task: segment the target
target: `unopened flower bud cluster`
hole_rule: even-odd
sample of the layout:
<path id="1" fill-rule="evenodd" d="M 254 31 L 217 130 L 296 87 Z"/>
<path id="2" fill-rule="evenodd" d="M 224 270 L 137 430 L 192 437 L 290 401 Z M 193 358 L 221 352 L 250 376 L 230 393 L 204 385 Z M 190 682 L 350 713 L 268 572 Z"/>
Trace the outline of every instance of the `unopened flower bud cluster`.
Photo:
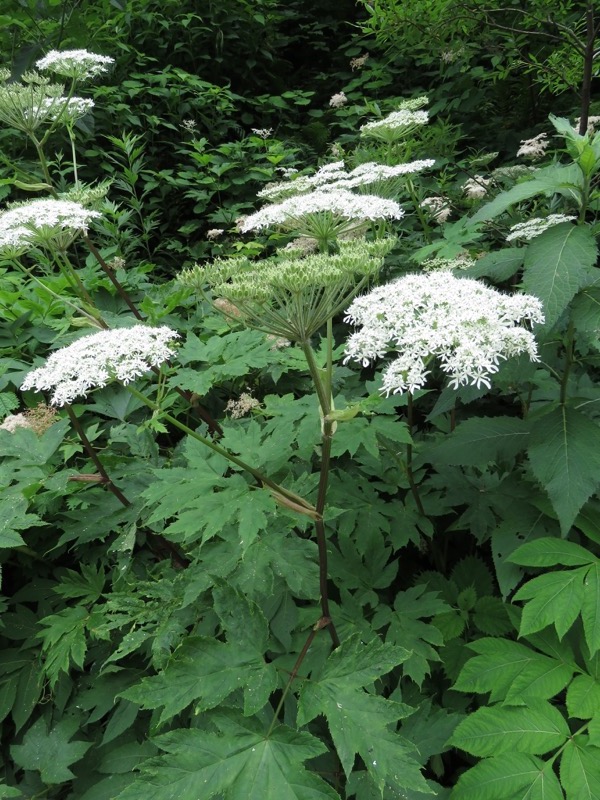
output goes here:
<path id="1" fill-rule="evenodd" d="M 499 361 L 526 352 L 532 360 L 537 360 L 537 348 L 532 332 L 518 325 L 525 321 L 541 323 L 544 319 L 540 300 L 530 295 L 506 295 L 475 280 L 455 277 L 447 270 L 406 276 L 354 300 L 347 312 L 346 321 L 362 327 L 347 342 L 346 359 L 360 362 L 365 366 L 391 352 L 398 355 L 384 370 L 382 391 L 386 393 L 414 392 L 424 386 L 429 372 L 428 365 L 434 357 L 439 360 L 442 370 L 450 376 L 450 386 L 454 388 L 468 384 L 490 388 L 492 375 L 499 370 Z"/>
<path id="2" fill-rule="evenodd" d="M 506 237 L 506 241 L 509 242 L 519 239 L 523 239 L 528 241 L 540 235 L 550 228 L 561 223 L 575 221 L 576 217 L 571 215 L 557 214 L 552 214 L 545 218 L 533 218 L 521 223 L 516 224 L 510 228 L 508 235 Z"/>
<path id="3" fill-rule="evenodd" d="M 91 389 L 103 387 L 115 380 L 127 384 L 174 355 L 174 350 L 169 343 L 180 335 L 166 326 L 155 328 L 139 325 L 129 328 L 106 330 L 80 338 L 71 345 L 51 353 L 44 366 L 29 372 L 20 390 L 52 391 L 51 404 L 57 406 L 62 406 L 71 402 L 78 397 L 85 397 Z"/>

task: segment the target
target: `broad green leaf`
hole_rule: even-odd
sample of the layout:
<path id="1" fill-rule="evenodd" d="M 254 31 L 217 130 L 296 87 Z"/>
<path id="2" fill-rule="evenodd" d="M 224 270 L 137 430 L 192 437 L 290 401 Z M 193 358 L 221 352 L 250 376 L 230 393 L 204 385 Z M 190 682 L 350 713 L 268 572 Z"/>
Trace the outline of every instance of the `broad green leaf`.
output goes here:
<path id="1" fill-rule="evenodd" d="M 0 800 L 12 800 L 14 797 L 18 800 L 25 797 L 18 788 L 8 786 L 3 783 L 0 783 Z"/>
<path id="2" fill-rule="evenodd" d="M 70 742 L 72 736 L 77 732 L 79 725 L 77 720 L 65 718 L 59 722 L 49 731 L 44 720 L 40 718 L 26 731 L 22 744 L 16 744 L 11 747 L 11 755 L 18 766 L 26 770 L 34 770 L 39 772 L 41 780 L 47 784 L 57 784 L 69 781 L 75 776 L 68 767 L 81 759 L 92 743 L 80 741 Z"/>
<path id="3" fill-rule="evenodd" d="M 527 698 L 549 699 L 561 692 L 572 678 L 574 668 L 561 659 L 544 655 L 523 644 L 504 639 L 481 639 L 469 644 L 469 648 L 479 653 L 465 664 L 454 686 L 456 690 L 467 692 L 490 693 L 490 701 L 504 701 L 508 704 L 520 705 Z"/>
<path id="4" fill-rule="evenodd" d="M 561 782 L 566 792 L 567 800 L 600 800 L 600 748 L 586 744 L 584 737 L 575 736 L 566 745 L 561 758 L 560 769 Z"/>
<path id="5" fill-rule="evenodd" d="M 388 728 L 409 713 L 406 706 L 366 692 L 362 687 L 372 682 L 406 659 L 409 653 L 401 648 L 383 644 L 376 639 L 365 645 L 356 637 L 342 644 L 331 654 L 322 673 L 318 678 L 314 676 L 302 686 L 298 703 L 298 725 L 305 725 L 321 713 L 325 715 L 340 760 L 347 777 L 353 769 L 356 755 L 359 754 L 380 790 L 388 783 L 398 788 L 409 787 L 427 792 L 427 787 L 421 774 L 418 762 L 411 752 L 412 748 Z"/>
<path id="6" fill-rule="evenodd" d="M 523 287 L 525 291 L 538 297 L 543 301 L 546 327 L 551 329 L 575 295 L 590 279 L 590 268 L 594 266 L 597 258 L 597 246 L 591 228 L 586 226 L 577 226 L 567 222 L 551 227 L 528 244 L 524 262 Z"/>
<path id="7" fill-rule="evenodd" d="M 600 565 L 594 564 L 589 570 L 586 575 L 583 584 L 583 589 L 582 616 L 585 638 L 591 655 L 594 655 L 600 648 Z"/>
<path id="8" fill-rule="evenodd" d="M 593 554 L 580 545 L 560 539 L 548 537 L 543 537 L 527 543 L 520 547 L 509 556 L 508 560 L 514 563 L 525 566 L 542 567 L 559 565 L 570 566 L 580 566 L 592 563 L 597 560 Z"/>
<path id="9" fill-rule="evenodd" d="M 527 446 L 530 426 L 526 421 L 518 417 L 473 417 L 460 423 L 453 432 L 446 436 L 442 443 L 430 450 L 426 456 L 434 463 L 469 466 L 480 465 L 493 461 L 508 460 L 513 458 Z"/>
<path id="10" fill-rule="evenodd" d="M 520 247 L 508 247 L 498 251 L 489 252 L 481 258 L 477 260 L 475 264 L 461 272 L 461 276 L 473 278 L 489 277 L 497 281 L 504 281 L 513 276 L 521 267 L 523 263 L 525 252 L 524 248 Z"/>
<path id="11" fill-rule="evenodd" d="M 452 794 L 452 800 L 534 800 L 564 800 L 558 781 L 551 771 L 551 766 L 532 756 L 514 752 L 483 760 L 461 775 Z M 535 791 L 535 787 L 540 787 L 540 782 L 549 788 L 545 794 Z"/>
<path id="12" fill-rule="evenodd" d="M 600 449 L 600 427 L 586 416 L 570 408 L 558 407 L 533 422 L 528 452 L 532 471 L 547 493 L 560 522 L 562 533 L 566 535 L 580 510 L 600 483 L 600 472 L 598 468 L 598 453 Z"/>
<path id="13" fill-rule="evenodd" d="M 505 211 L 512 205 L 539 194 L 548 194 L 559 193 L 573 196 L 573 190 L 577 191 L 582 179 L 581 172 L 575 164 L 568 166 L 553 166 L 540 169 L 532 180 L 521 183 L 502 193 L 479 209 L 469 220 L 469 224 L 472 225 L 495 218 Z"/>
<path id="14" fill-rule="evenodd" d="M 571 317 L 577 331 L 585 331 L 597 333 L 599 328 L 598 322 L 600 313 L 600 286 L 596 283 L 593 285 L 587 286 L 579 292 L 574 299 L 572 304 Z"/>
<path id="15" fill-rule="evenodd" d="M 514 600 L 530 600 L 524 606 L 521 619 L 520 632 L 521 636 L 538 631 L 553 624 L 560 639 L 572 626 L 581 611 L 584 594 L 584 580 L 586 567 L 567 571 L 550 572 L 532 579 L 522 586 L 514 596 Z"/>
<path id="16" fill-rule="evenodd" d="M 255 713 L 263 707 L 277 684 L 277 675 L 273 665 L 265 663 L 262 651 L 245 643 L 223 643 L 215 638 L 188 637 L 177 650 L 163 672 L 155 676 L 143 678 L 141 682 L 120 695 L 146 709 L 162 708 L 159 723 L 166 722 L 193 702 L 197 711 L 202 711 L 216 707 L 238 689 L 244 689 L 244 712 L 249 715 Z"/>
<path id="17" fill-rule="evenodd" d="M 561 746 L 570 734 L 569 728 L 562 714 L 548 702 L 530 700 L 526 706 L 516 707 L 483 707 L 475 711 L 459 724 L 450 740 L 451 744 L 477 756 L 487 756 L 498 755 L 507 752 L 527 753 L 533 755 L 542 754 Z"/>
<path id="18" fill-rule="evenodd" d="M 227 800 L 338 800 L 340 796 L 317 775 L 306 770 L 303 763 L 327 751 L 322 742 L 306 732 L 297 732 L 285 726 L 277 726 L 267 735 L 257 721 L 236 719 L 232 716 L 220 715 L 214 720 L 220 730 L 219 734 L 193 729 L 172 731 L 156 739 L 155 742 L 165 753 L 142 764 L 140 777 L 116 797 L 120 800 L 207 800 L 226 792 Z"/>
<path id="19" fill-rule="evenodd" d="M 591 719 L 600 709 L 600 684 L 587 674 L 576 676 L 568 688 L 566 702 L 569 716 L 581 719 Z"/>

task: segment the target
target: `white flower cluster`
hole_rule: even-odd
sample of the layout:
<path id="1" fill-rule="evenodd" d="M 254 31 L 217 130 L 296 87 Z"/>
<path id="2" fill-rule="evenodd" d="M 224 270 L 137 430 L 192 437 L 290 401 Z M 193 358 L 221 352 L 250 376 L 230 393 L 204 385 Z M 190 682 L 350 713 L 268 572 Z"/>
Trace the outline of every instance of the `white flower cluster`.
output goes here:
<path id="1" fill-rule="evenodd" d="M 426 367 L 433 358 L 438 358 L 444 371 L 451 377 L 450 386 L 470 385 L 491 387 L 490 376 L 499 370 L 499 361 L 524 352 L 537 361 L 537 347 L 532 333 L 517 324 L 523 321 L 543 322 L 542 303 L 533 296 L 504 294 L 476 280 L 455 277 L 446 270 L 422 274 L 411 274 L 373 290 L 368 294 L 355 299 L 347 311 L 346 321 L 362 326 L 361 330 L 350 336 L 346 348 L 346 359 L 360 362 L 365 366 L 390 351 L 399 353 L 384 371 L 382 391 L 386 393 L 414 392 L 423 386 L 430 371 Z"/>
<path id="2" fill-rule="evenodd" d="M 257 136 L 261 138 L 266 140 L 266 139 L 270 138 L 273 133 L 273 128 L 268 128 L 262 129 L 252 128 L 251 131 Z"/>
<path id="3" fill-rule="evenodd" d="M 489 178 L 485 178 L 480 175 L 475 175 L 474 178 L 469 178 L 463 185 L 462 189 L 464 194 L 471 199 L 479 199 L 483 197 L 487 194 L 488 188 L 493 179 Z"/>
<path id="4" fill-rule="evenodd" d="M 576 216 L 559 214 L 552 214 L 545 218 L 533 218 L 521 223 L 516 224 L 510 228 L 508 235 L 506 237 L 506 241 L 509 242 L 520 239 L 530 240 L 542 234 L 549 228 L 562 223 L 576 220 Z"/>
<path id="5" fill-rule="evenodd" d="M 594 115 L 589 115 L 587 123 L 587 134 L 592 134 L 595 132 L 596 128 L 600 126 L 600 116 Z M 579 130 L 581 118 L 580 117 L 575 120 L 574 129 L 578 132 Z"/>
<path id="6" fill-rule="evenodd" d="M 468 269 L 476 264 L 476 260 L 472 258 L 466 253 L 462 253 L 451 259 L 441 257 L 424 260 L 421 264 L 423 270 L 427 272 L 435 270 L 446 270 L 451 271 Z"/>
<path id="7" fill-rule="evenodd" d="M 240 231 L 244 233 L 253 230 L 259 230 L 274 225 L 293 225 L 309 215 L 328 212 L 335 216 L 351 220 L 401 219 L 405 213 L 395 201 L 368 194 L 357 195 L 346 189 L 321 189 L 311 193 L 290 197 L 278 203 L 272 204 L 245 218 L 240 226 Z"/>
<path id="8" fill-rule="evenodd" d="M 238 400 L 229 400 L 226 406 L 225 411 L 229 413 L 232 419 L 239 419 L 251 413 L 254 408 L 260 407 L 260 401 L 252 396 L 249 391 L 241 394 Z"/>
<path id="9" fill-rule="evenodd" d="M 67 232 L 74 235 L 78 232 L 86 232 L 91 219 L 102 216 L 99 212 L 85 208 L 79 203 L 67 200 L 47 199 L 37 199 L 25 203 L 0 213 L 0 250 L 8 248 L 15 249 L 26 248 L 33 242 L 39 241 L 41 233 L 45 231 Z"/>
<path id="10" fill-rule="evenodd" d="M 347 97 L 343 91 L 335 94 L 331 97 L 329 102 L 329 106 L 333 108 L 340 108 L 346 105 L 348 101 Z"/>
<path id="11" fill-rule="evenodd" d="M 344 161 L 337 161 L 323 166 L 313 175 L 308 176 L 304 175 L 294 178 L 290 181 L 285 181 L 269 185 L 259 192 L 258 196 L 271 200 L 275 200 L 294 195 L 304 194 L 317 189 L 324 191 L 331 191 L 341 189 L 349 189 L 391 181 L 404 175 L 412 174 L 432 167 L 435 163 L 435 159 L 423 159 L 389 166 L 373 162 L 363 163 L 349 172 L 344 171 Z"/>
<path id="12" fill-rule="evenodd" d="M 94 101 L 91 99 L 74 96 L 70 98 L 65 97 L 49 100 L 49 117 L 54 120 L 59 119 L 67 121 L 70 120 L 76 120 L 84 116 L 94 108 Z"/>
<path id="13" fill-rule="evenodd" d="M 526 157 L 535 160 L 543 157 L 550 143 L 548 139 L 548 134 L 543 132 L 530 139 L 521 141 L 520 146 L 517 152 L 517 157 Z"/>
<path id="14" fill-rule="evenodd" d="M 407 108 L 402 109 L 392 112 L 386 117 L 380 120 L 376 120 L 366 123 L 361 126 L 360 130 L 363 135 L 382 129 L 392 130 L 414 128 L 412 127 L 426 125 L 428 122 L 428 112 L 421 110 L 414 111 Z"/>
<path id="15" fill-rule="evenodd" d="M 85 79 L 95 77 L 107 71 L 110 64 L 114 64 L 114 59 L 110 57 L 96 54 L 83 49 L 62 51 L 52 50 L 44 57 L 36 62 L 36 67 L 41 70 L 49 70 L 66 77 Z"/>
<path id="16" fill-rule="evenodd" d="M 127 384 L 172 356 L 175 350 L 167 344 L 180 335 L 166 326 L 155 328 L 138 325 L 130 328 L 106 330 L 80 338 L 70 345 L 51 354 L 45 365 L 28 373 L 20 390 L 54 391 L 51 400 L 52 405 L 62 406 L 71 402 L 78 397 L 85 397 L 91 389 L 105 386 L 114 379 Z"/>
<path id="17" fill-rule="evenodd" d="M 434 221 L 440 224 L 445 223 L 451 214 L 451 209 L 448 200 L 440 196 L 432 196 L 426 198 L 421 201 L 420 206 L 428 211 Z"/>
<path id="18" fill-rule="evenodd" d="M 24 414 L 20 413 L 19 414 L 6 416 L 2 423 L 0 426 L 0 430 L 5 430 L 12 433 L 19 427 L 29 428 L 30 426 L 28 419 Z"/>

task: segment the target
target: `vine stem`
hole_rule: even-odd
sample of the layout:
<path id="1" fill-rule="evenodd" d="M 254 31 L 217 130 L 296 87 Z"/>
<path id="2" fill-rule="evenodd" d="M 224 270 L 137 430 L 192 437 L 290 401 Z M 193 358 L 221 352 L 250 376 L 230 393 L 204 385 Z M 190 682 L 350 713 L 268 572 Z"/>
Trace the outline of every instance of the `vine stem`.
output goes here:
<path id="1" fill-rule="evenodd" d="M 295 663 L 278 704 L 276 708 L 269 728 L 265 738 L 269 738 L 276 724 L 286 697 L 293 682 L 296 678 L 301 665 L 308 652 L 313 641 L 320 627 L 318 622 L 310 632 L 304 645 Z"/>
<path id="2" fill-rule="evenodd" d="M 232 463 L 251 474 L 258 481 L 273 491 L 276 501 L 279 497 L 284 501 L 286 506 L 314 519 L 318 517 L 317 509 L 300 496 L 286 489 L 227 450 L 216 443 L 193 430 L 168 413 L 161 410 L 159 406 L 131 385 L 126 385 L 128 391 L 153 411 L 162 413 L 163 417 L 172 425 L 203 444 Z"/>

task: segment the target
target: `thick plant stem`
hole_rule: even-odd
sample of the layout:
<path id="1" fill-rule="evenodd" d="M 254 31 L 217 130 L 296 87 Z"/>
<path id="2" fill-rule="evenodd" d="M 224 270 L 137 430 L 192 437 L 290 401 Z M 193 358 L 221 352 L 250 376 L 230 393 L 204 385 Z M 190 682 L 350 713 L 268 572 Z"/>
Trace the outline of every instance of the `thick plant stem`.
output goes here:
<path id="1" fill-rule="evenodd" d="M 96 247 L 86 234 L 83 239 L 89 249 L 117 291 L 119 295 L 124 301 L 135 317 L 140 321 L 144 321 L 144 318 L 130 298 L 126 291 L 117 279 L 113 271 L 108 265 Z"/>
<path id="2" fill-rule="evenodd" d="M 579 135 L 585 135 L 587 131 L 591 98 L 591 94 L 594 64 L 595 48 L 595 43 L 597 32 L 595 25 L 594 12 L 594 1 L 588 0 L 586 7 L 586 38 L 584 50 L 583 69 L 583 73 L 581 87 L 581 100 L 579 131 Z"/>
<path id="3" fill-rule="evenodd" d="M 315 507 L 298 495 L 284 488 L 268 477 L 211 440 L 193 430 L 166 412 L 162 412 L 163 418 L 183 432 L 200 442 L 232 463 L 246 471 L 273 492 L 275 499 L 279 499 L 288 507 L 314 519 L 319 517 Z M 160 412 L 160 407 L 132 386 L 128 385 L 127 390 L 153 411 Z"/>
<path id="4" fill-rule="evenodd" d="M 70 405 L 66 405 L 65 407 L 70 420 L 89 457 L 104 480 L 104 482 L 108 489 L 119 501 L 123 506 L 127 507 L 132 504 L 112 481 L 98 457 L 96 451 L 87 437 L 80 423 Z"/>
<path id="5" fill-rule="evenodd" d="M 414 479 L 414 475 L 412 469 L 412 445 L 407 443 L 406 454 L 406 469 L 409 485 L 418 510 L 422 516 L 426 516 L 417 485 Z M 407 420 L 409 432 L 412 436 L 413 424 L 413 401 L 412 392 L 407 392 Z"/>
<path id="6" fill-rule="evenodd" d="M 310 343 L 306 341 L 301 344 L 317 394 L 320 405 L 322 418 L 321 462 L 316 507 L 318 516 L 315 520 L 315 530 L 317 541 L 319 557 L 319 578 L 322 618 L 330 620 L 328 627 L 334 647 L 339 647 L 340 641 L 335 626 L 330 617 L 328 597 L 328 565 L 327 542 L 323 518 L 329 479 L 329 472 L 332 440 L 334 428 L 334 424 L 329 418 L 332 408 L 331 394 L 332 382 L 332 361 L 333 343 L 332 322 L 331 317 L 327 322 L 327 346 L 326 367 L 324 373 L 318 368 Z"/>
<path id="7" fill-rule="evenodd" d="M 268 739 L 277 723 L 279 715 L 282 709 L 286 697 L 293 682 L 296 678 L 301 665 L 308 652 L 313 641 L 320 627 L 318 622 L 310 632 L 304 645 L 293 667 L 288 681 L 283 691 L 282 695 L 276 708 L 268 731 L 266 737 Z"/>

